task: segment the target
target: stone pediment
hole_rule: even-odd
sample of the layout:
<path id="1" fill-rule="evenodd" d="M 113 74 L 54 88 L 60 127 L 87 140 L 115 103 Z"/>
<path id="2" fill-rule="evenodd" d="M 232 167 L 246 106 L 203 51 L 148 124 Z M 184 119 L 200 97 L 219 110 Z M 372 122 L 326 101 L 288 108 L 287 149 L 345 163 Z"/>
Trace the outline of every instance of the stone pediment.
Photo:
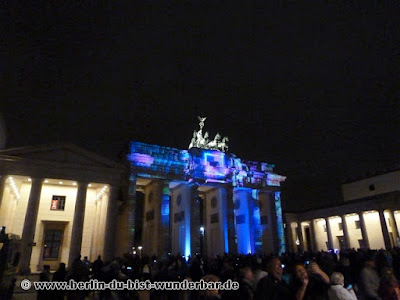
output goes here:
<path id="1" fill-rule="evenodd" d="M 53 145 L 46 145 L 12 148 L 0 150 L 0 156 L 32 161 L 61 163 L 71 165 L 76 165 L 92 167 L 109 168 L 120 168 L 121 165 L 111 160 L 72 144 L 55 144 Z"/>

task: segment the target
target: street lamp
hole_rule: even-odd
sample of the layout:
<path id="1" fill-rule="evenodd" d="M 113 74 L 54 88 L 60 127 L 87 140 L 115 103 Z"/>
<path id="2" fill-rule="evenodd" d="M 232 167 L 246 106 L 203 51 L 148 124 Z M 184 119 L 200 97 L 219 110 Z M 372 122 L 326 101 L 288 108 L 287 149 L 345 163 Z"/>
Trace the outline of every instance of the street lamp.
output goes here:
<path id="1" fill-rule="evenodd" d="M 143 247 L 142 246 L 138 246 L 139 254 L 140 258 L 141 256 L 141 251 Z"/>

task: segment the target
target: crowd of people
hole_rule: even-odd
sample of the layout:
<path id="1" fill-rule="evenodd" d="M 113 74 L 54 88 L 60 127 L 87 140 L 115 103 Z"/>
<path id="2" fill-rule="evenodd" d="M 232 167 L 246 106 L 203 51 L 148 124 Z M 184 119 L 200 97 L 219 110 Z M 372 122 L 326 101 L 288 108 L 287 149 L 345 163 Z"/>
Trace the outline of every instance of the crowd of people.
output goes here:
<path id="1" fill-rule="evenodd" d="M 187 258 L 180 255 L 167 255 L 161 258 L 154 256 L 141 256 L 126 253 L 122 258 L 117 258 L 109 262 L 103 262 L 100 256 L 93 262 L 89 262 L 87 258 L 77 258 L 68 270 L 62 262 L 59 268 L 52 276 L 52 281 L 67 281 L 71 279 L 82 281 L 93 279 L 110 283 L 114 279 L 124 281 L 131 279 L 158 281 L 198 281 L 202 279 L 206 281 L 223 282 L 230 280 L 239 282 L 239 290 L 175 291 L 147 291 L 144 295 L 137 291 L 121 290 L 112 294 L 120 299 L 184 299 L 203 300 L 226 299 L 260 300 L 275 299 L 319 299 L 323 300 L 386 299 L 400 299 L 399 281 L 400 277 L 400 247 L 389 250 L 347 250 L 336 253 L 332 251 L 322 252 L 284 253 L 280 256 L 272 254 L 252 255 L 242 255 L 226 254 L 212 258 L 207 258 L 197 255 Z M 102 291 L 54 291 L 51 295 L 51 299 L 64 299 L 64 295 L 71 299 L 83 299 L 91 293 L 96 293 L 100 299 L 111 299 L 111 290 Z M 51 281 L 50 269 L 46 265 L 40 277 L 41 281 Z M 50 292 L 38 294 L 38 299 L 48 299 Z"/>

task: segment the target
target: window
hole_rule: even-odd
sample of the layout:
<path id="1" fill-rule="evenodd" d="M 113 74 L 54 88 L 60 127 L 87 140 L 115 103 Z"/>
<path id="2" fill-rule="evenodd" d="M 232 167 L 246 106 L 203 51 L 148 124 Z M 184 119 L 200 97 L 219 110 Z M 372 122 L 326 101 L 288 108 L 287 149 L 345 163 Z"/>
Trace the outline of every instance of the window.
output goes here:
<path id="1" fill-rule="evenodd" d="M 343 223 L 341 222 L 342 223 L 338 223 L 339 230 L 342 231 L 343 229 Z"/>
<path id="2" fill-rule="evenodd" d="M 64 210 L 65 206 L 65 204 L 66 196 L 54 196 L 54 194 L 52 198 L 50 210 Z"/>
<path id="3" fill-rule="evenodd" d="M 355 227 L 356 229 L 360 229 L 360 221 L 358 220 L 356 221 L 355 222 Z"/>
<path id="4" fill-rule="evenodd" d="M 51 260 L 54 259 L 58 259 L 59 255 L 59 252 L 62 239 L 62 231 L 60 230 L 46 230 L 45 233 L 44 244 L 43 259 Z"/>

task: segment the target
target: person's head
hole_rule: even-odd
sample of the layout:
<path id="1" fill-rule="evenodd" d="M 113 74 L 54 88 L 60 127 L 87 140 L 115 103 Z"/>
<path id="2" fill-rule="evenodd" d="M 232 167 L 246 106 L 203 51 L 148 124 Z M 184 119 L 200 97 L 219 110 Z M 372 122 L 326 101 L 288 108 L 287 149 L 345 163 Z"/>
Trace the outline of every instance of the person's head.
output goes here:
<path id="1" fill-rule="evenodd" d="M 301 281 L 303 281 L 303 279 L 307 279 L 308 278 L 308 274 L 306 269 L 305 268 L 303 264 L 299 263 L 294 265 L 294 274 L 297 279 Z"/>
<path id="2" fill-rule="evenodd" d="M 60 271 L 65 271 L 66 267 L 65 263 L 60 263 L 59 268 Z"/>
<path id="3" fill-rule="evenodd" d="M 367 258 L 365 262 L 365 266 L 373 268 L 375 268 L 376 264 L 374 259 L 369 257 L 370 258 Z"/>
<path id="4" fill-rule="evenodd" d="M 344 286 L 344 277 L 342 273 L 338 272 L 333 272 L 330 279 L 331 280 L 331 284 L 334 285 L 339 285 Z"/>
<path id="5" fill-rule="evenodd" d="M 252 280 L 253 278 L 253 273 L 250 267 L 245 267 L 240 270 L 240 277 L 244 279 Z"/>
<path id="6" fill-rule="evenodd" d="M 206 282 L 220 282 L 219 277 L 216 277 L 218 276 L 211 274 L 209 274 L 202 277 L 202 279 Z M 208 289 L 203 291 L 202 291 L 199 293 L 203 296 L 208 297 L 213 297 L 211 296 L 216 295 L 220 292 L 217 290 Z"/>
<path id="7" fill-rule="evenodd" d="M 282 279 L 283 269 L 281 264 L 281 260 L 278 257 L 274 257 L 270 259 L 267 265 L 267 271 L 275 277 L 279 279 Z"/>

